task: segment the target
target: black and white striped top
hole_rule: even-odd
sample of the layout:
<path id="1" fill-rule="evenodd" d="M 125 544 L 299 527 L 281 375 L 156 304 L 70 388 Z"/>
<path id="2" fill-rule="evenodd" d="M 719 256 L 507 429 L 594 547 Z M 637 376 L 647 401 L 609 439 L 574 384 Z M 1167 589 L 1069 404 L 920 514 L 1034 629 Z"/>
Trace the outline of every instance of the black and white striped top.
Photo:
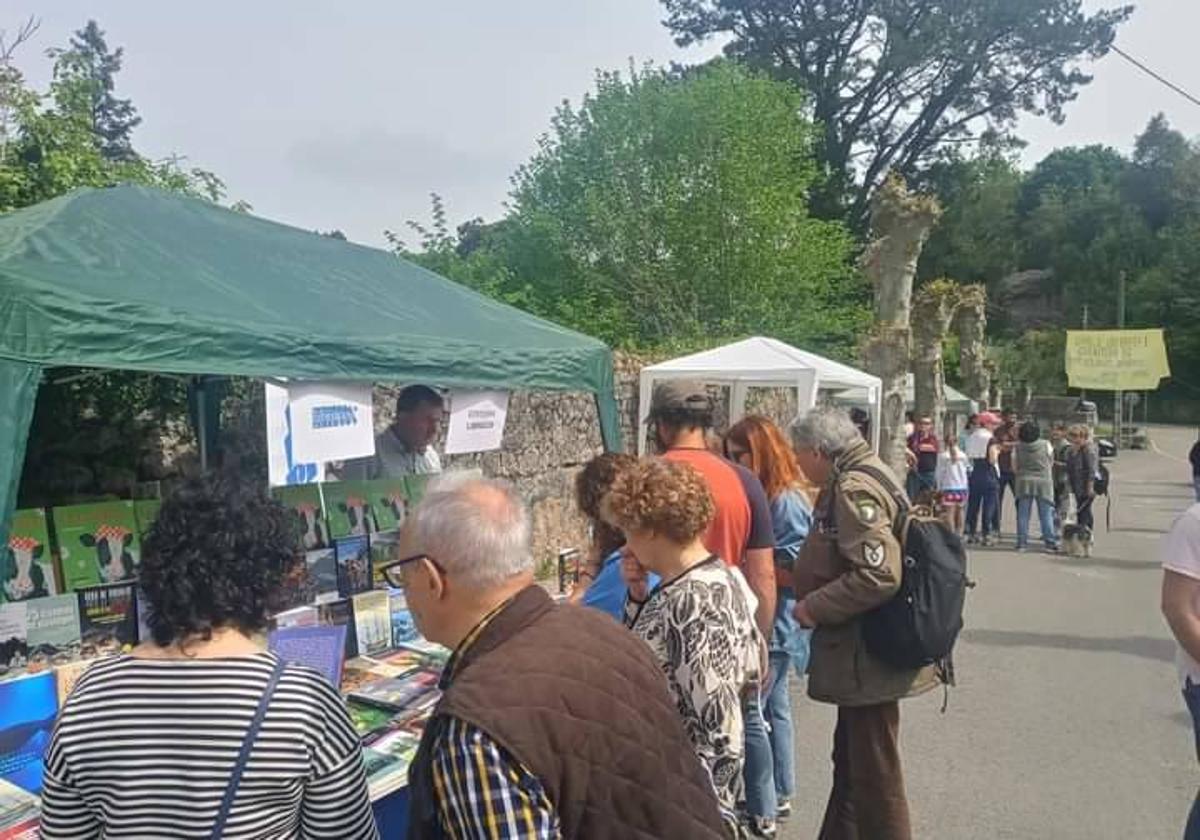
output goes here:
<path id="1" fill-rule="evenodd" d="M 64 706 L 46 754 L 42 838 L 208 838 L 240 747 L 274 666 L 273 654 L 220 659 L 158 660 L 119 656 L 97 662 L 82 677 Z M 251 754 L 223 836 L 230 839 L 325 838 L 374 840 L 377 834 L 368 796 L 359 740 L 340 696 L 316 670 L 290 665 L 283 672 Z"/>

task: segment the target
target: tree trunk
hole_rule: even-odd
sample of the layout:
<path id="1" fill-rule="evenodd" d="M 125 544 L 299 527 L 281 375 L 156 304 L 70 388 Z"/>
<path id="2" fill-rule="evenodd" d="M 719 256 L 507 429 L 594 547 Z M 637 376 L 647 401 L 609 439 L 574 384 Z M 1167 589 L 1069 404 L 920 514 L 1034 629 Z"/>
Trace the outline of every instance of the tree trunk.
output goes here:
<path id="1" fill-rule="evenodd" d="M 912 359 L 914 378 L 914 397 L 916 416 L 932 418 L 935 433 L 944 435 L 944 420 L 946 405 L 943 359 L 943 346 L 957 309 L 961 287 L 949 280 L 937 280 L 927 284 L 916 293 L 913 305 L 913 335 L 914 343 Z"/>
<path id="2" fill-rule="evenodd" d="M 902 178 L 892 176 L 882 185 L 872 199 L 871 216 L 872 237 L 863 258 L 864 271 L 873 284 L 875 305 L 875 323 L 865 342 L 862 353 L 867 370 L 882 379 L 881 456 L 902 477 L 906 472 L 904 425 L 906 380 L 911 346 L 911 313 L 913 282 L 920 253 L 933 225 L 940 215 L 940 208 L 933 198 L 910 193 Z"/>
<path id="3" fill-rule="evenodd" d="M 971 399 L 980 403 L 981 408 L 990 403 L 991 374 L 987 361 L 985 344 L 987 319 L 986 313 L 987 295 L 985 287 L 981 285 L 972 285 L 961 289 L 958 312 L 955 320 L 960 346 L 960 372 L 963 382 L 964 393 Z"/>

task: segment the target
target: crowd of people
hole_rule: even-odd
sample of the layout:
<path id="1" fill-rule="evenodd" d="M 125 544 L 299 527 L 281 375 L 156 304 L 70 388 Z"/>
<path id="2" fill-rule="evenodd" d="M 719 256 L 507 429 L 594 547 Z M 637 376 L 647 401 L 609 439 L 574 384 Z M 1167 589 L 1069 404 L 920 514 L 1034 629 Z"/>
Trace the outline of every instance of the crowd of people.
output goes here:
<path id="1" fill-rule="evenodd" d="M 1094 525 L 1093 507 L 1101 474 L 1099 455 L 1089 426 L 1054 423 L 1047 433 L 1034 419 L 1021 420 L 1014 411 L 1006 410 L 999 416 L 989 411 L 970 416 L 961 435 L 949 433 L 939 440 L 930 418 L 911 419 L 906 451 L 909 469 L 906 484 L 910 498 L 940 510 L 947 525 L 973 545 L 997 546 L 1001 538 L 1001 519 L 1007 497 L 1011 495 L 1015 526 L 1013 535 L 1018 552 L 1029 548 L 1031 523 L 1036 512 L 1045 551 L 1060 552 L 1064 533 L 1070 524 L 1081 539 L 1090 542 Z"/>
<path id="2" fill-rule="evenodd" d="M 796 806 L 790 681 L 807 676 L 809 696 L 838 706 L 832 788 L 822 838 L 909 838 L 911 830 L 899 754 L 899 700 L 934 686 L 930 669 L 900 670 L 879 662 L 864 647 L 857 621 L 896 594 L 902 570 L 893 489 L 851 467 L 867 463 L 888 474 L 847 412 L 821 408 L 797 420 L 789 435 L 766 419 L 748 416 L 714 442 L 712 401 L 701 385 L 665 382 L 654 393 L 650 427 L 659 456 L 601 455 L 580 471 L 578 505 L 593 522 L 593 545 L 572 604 L 557 604 L 535 580 L 528 510 L 509 484 L 463 473 L 436 478 L 404 527 L 397 553 L 380 572 L 403 586 L 415 623 L 425 637 L 452 650 L 440 682 L 441 697 L 410 768 L 410 838 L 771 837 Z M 43 838 L 133 837 L 168 834 L 182 818 L 202 836 L 375 838 L 358 738 L 340 694 L 315 672 L 279 661 L 254 641 L 267 625 L 270 598 L 291 555 L 288 515 L 278 504 L 220 474 L 188 482 L 166 503 L 144 543 L 142 581 L 151 635 L 138 649 L 91 668 L 66 701 L 46 755 Z M 412 469 L 405 452 L 433 471 L 422 410 L 438 402 L 420 391 L 404 398 L 392 457 L 374 469 Z"/>

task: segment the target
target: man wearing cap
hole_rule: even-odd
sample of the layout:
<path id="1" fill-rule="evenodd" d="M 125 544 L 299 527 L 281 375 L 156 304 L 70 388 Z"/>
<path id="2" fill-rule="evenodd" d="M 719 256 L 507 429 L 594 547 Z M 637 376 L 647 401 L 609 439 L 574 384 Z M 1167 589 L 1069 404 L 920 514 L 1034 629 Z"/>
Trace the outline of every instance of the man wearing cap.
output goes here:
<path id="1" fill-rule="evenodd" d="M 756 621 L 765 638 L 770 639 L 774 620 L 776 593 L 774 561 L 774 541 L 769 503 L 762 485 L 752 472 L 713 453 L 708 447 L 707 434 L 713 425 L 713 404 L 704 384 L 688 381 L 661 382 L 654 390 L 648 422 L 659 452 L 666 459 L 689 464 L 705 478 L 716 508 L 716 516 L 704 540 L 707 549 L 717 555 L 727 564 L 741 569 L 758 601 Z"/>

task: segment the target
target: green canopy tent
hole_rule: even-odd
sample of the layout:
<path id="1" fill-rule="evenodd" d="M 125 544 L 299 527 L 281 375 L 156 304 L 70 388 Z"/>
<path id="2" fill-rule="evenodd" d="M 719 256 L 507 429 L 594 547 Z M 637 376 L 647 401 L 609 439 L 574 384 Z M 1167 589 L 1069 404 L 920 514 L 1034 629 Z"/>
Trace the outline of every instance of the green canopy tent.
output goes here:
<path id="1" fill-rule="evenodd" d="M 71 366 L 180 374 L 372 381 L 424 381 L 446 386 L 575 390 L 595 393 L 605 446 L 618 449 L 620 432 L 613 390 L 611 352 L 604 344 L 487 298 L 391 254 L 275 223 L 205 201 L 145 187 L 123 186 L 83 190 L 0 216 L 0 544 L 4 540 L 15 500 L 37 389 L 44 367 Z"/>

